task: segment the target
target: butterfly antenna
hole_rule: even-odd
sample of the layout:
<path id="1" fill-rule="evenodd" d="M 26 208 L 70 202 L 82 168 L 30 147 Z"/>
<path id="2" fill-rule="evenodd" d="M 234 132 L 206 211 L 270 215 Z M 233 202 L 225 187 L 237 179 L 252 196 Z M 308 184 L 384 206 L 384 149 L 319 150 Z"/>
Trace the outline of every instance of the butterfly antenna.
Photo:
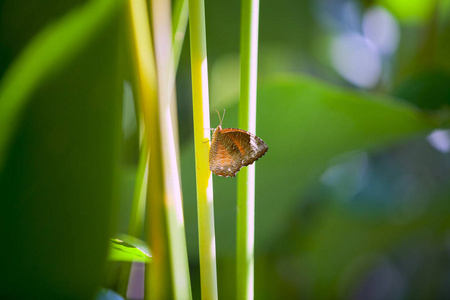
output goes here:
<path id="1" fill-rule="evenodd" d="M 225 109 L 223 109 L 223 114 L 221 124 L 222 126 L 222 122 L 224 119 L 225 113 Z"/>
<path id="2" fill-rule="evenodd" d="M 220 123 L 220 127 L 222 124 L 222 120 L 218 111 L 217 109 L 216 112 L 217 112 L 219 119 Z"/>

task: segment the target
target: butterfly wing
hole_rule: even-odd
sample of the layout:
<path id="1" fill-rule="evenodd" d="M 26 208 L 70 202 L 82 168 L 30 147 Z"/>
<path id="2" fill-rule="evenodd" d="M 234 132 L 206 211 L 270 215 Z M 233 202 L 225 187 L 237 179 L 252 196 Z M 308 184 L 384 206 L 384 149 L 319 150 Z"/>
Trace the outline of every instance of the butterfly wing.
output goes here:
<path id="1" fill-rule="evenodd" d="M 219 128 L 214 133 L 211 145 L 209 161 L 210 161 L 210 170 L 217 175 L 227 177 L 234 177 L 237 172 L 244 166 L 251 164 L 265 154 L 268 149 L 267 145 L 258 137 L 246 131 L 232 128 L 224 129 Z"/>
<path id="2" fill-rule="evenodd" d="M 226 136 L 230 138 L 235 143 L 239 150 L 242 155 L 242 159 L 241 163 L 243 167 L 251 164 L 257 160 L 261 157 L 268 151 L 268 147 L 266 143 L 261 139 L 255 135 L 249 132 L 240 129 L 228 128 L 222 130 L 221 133 Z"/>
<path id="3" fill-rule="evenodd" d="M 213 135 L 209 156 L 210 170 L 217 175 L 227 177 L 234 177 L 241 167 L 242 156 L 236 145 L 233 140 L 226 136 L 221 134 L 220 130 L 216 130 Z"/>

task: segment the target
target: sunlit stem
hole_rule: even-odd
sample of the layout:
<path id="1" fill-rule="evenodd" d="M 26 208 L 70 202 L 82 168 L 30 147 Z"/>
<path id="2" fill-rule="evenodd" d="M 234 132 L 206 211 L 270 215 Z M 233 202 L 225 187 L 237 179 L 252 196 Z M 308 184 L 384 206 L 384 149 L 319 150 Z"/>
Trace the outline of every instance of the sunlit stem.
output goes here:
<path id="1" fill-rule="evenodd" d="M 209 169 L 209 150 L 210 146 L 208 142 L 210 134 L 210 132 L 204 128 L 210 128 L 209 112 L 208 77 L 206 45 L 205 14 L 204 0 L 189 0 L 191 59 L 194 126 L 195 159 L 196 163 L 197 204 L 198 216 L 199 240 L 200 275 L 201 275 L 201 299 L 217 299 L 217 285 L 216 256 L 214 226 L 213 192 L 212 183 L 212 174 Z"/>
<path id="2" fill-rule="evenodd" d="M 242 169 L 238 175 L 237 202 L 237 299 L 254 299 L 254 264 L 255 200 L 255 166 L 254 164 Z M 241 63 L 240 73 L 241 83 L 240 87 L 239 118 L 239 127 L 256 134 L 256 99 L 257 77 L 258 41 L 258 30 L 259 0 L 242 0 L 241 25 L 241 55 L 240 59 Z"/>
<path id="3" fill-rule="evenodd" d="M 161 141 L 164 194 L 164 208 L 168 240 L 168 254 L 170 261 L 172 285 L 173 294 L 175 299 L 191 299 L 190 278 L 185 235 L 179 167 L 178 144 L 178 127 L 176 111 L 175 90 L 175 73 L 173 48 L 171 12 L 171 0 L 152 0 L 152 16 L 156 62 L 157 71 L 158 93 L 159 123 Z"/>
<path id="4" fill-rule="evenodd" d="M 165 231 L 165 217 L 163 204 L 164 194 L 164 188 L 161 145 L 157 88 L 156 70 L 147 5 L 146 0 L 128 0 L 129 18 L 131 30 L 132 46 L 132 54 L 137 82 L 137 96 L 140 100 L 145 127 L 145 132 L 149 148 L 148 181 L 147 206 L 148 227 L 147 233 L 150 248 L 152 252 L 153 259 L 146 269 L 146 283 L 145 287 L 146 297 L 150 299 L 163 299 L 168 297 L 168 275 L 169 266 L 167 256 L 168 249 Z"/>

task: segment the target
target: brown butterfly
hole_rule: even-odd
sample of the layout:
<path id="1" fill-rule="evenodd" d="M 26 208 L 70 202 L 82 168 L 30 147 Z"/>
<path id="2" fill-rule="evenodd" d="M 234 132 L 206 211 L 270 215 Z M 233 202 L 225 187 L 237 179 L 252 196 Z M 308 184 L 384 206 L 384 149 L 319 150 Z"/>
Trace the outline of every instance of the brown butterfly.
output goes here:
<path id="1" fill-rule="evenodd" d="M 260 158 L 268 151 L 268 147 L 264 141 L 252 133 L 240 129 L 230 128 L 222 129 L 222 123 L 225 113 L 221 119 L 218 111 L 220 123 L 214 131 L 210 148 L 209 159 L 210 169 L 215 175 L 226 177 L 235 177 L 236 173 L 243 167 L 251 164 Z"/>

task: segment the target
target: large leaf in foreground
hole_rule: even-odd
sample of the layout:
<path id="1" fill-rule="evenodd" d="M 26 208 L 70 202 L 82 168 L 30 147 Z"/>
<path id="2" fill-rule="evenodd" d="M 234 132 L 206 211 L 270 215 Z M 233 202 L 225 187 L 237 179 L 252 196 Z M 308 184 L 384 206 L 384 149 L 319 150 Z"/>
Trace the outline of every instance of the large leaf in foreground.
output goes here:
<path id="1" fill-rule="evenodd" d="M 0 299 L 88 299 L 93 297 L 101 280 L 106 259 L 111 227 L 110 223 L 112 201 L 115 197 L 116 167 L 120 137 L 121 81 L 118 73 L 119 51 L 119 21 L 121 1 L 93 0 L 70 12 L 59 20 L 50 24 L 32 40 L 2 78 L 0 89 L 0 183 L 2 210 L 0 225 L 2 237 L 6 242 L 1 246 L 2 270 L 0 285 Z"/>

